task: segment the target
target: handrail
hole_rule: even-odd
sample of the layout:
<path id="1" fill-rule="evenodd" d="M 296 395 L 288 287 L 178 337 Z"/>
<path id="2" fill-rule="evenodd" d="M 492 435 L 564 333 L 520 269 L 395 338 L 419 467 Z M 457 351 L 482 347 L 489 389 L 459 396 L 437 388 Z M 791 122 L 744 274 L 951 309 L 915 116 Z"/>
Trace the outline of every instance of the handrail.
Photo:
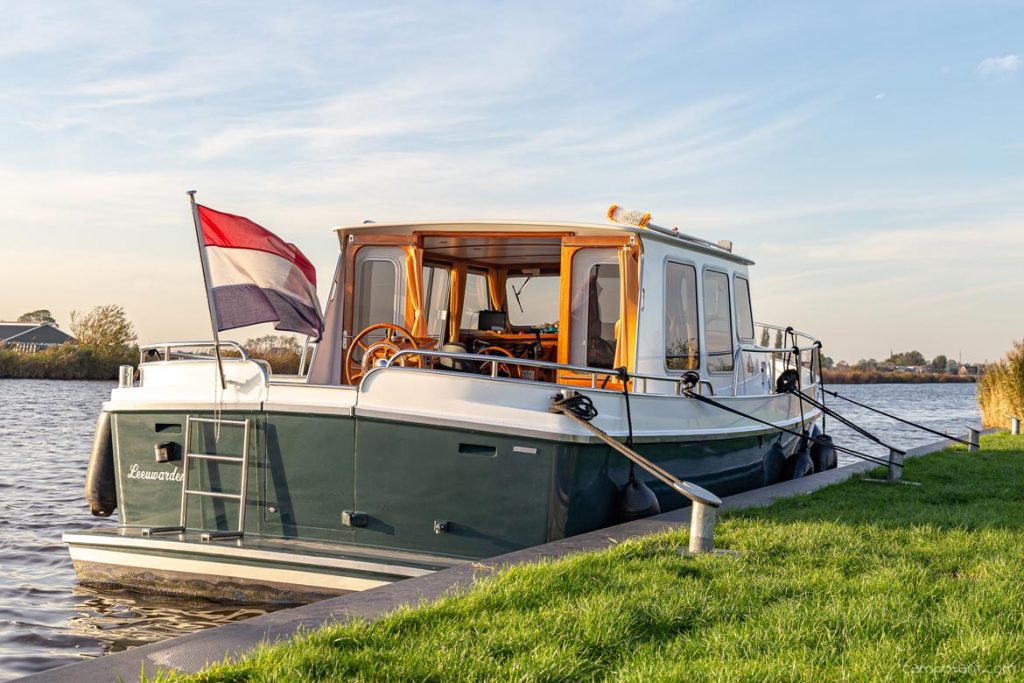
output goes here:
<path id="1" fill-rule="evenodd" d="M 808 351 L 812 351 L 818 348 L 817 344 L 813 344 L 805 347 L 784 347 L 780 348 L 768 347 L 763 347 L 758 345 L 748 346 L 741 345 L 737 349 L 742 352 L 780 354 L 789 354 L 795 351 L 800 353 Z"/>
<path id="2" fill-rule="evenodd" d="M 619 374 L 616 369 L 598 368 L 503 356 L 492 356 L 480 354 L 438 351 L 429 349 L 404 349 L 387 360 L 387 365 L 377 367 L 392 367 L 403 358 L 415 356 L 441 358 L 469 361 L 482 364 L 491 363 L 491 377 L 496 377 L 500 365 L 513 365 L 572 372 L 591 375 L 591 389 L 598 389 L 597 378 L 602 375 L 611 378 L 618 378 Z M 648 381 L 671 383 L 674 387 L 675 394 L 680 396 L 684 395 L 683 377 L 661 376 L 633 373 L 629 373 L 630 380 L 640 380 L 642 388 L 641 393 L 648 394 Z M 701 380 L 697 385 L 707 384 L 706 380 Z"/>
<path id="3" fill-rule="evenodd" d="M 140 363 L 146 351 L 163 351 L 165 361 L 171 361 L 170 348 L 209 348 L 217 346 L 231 348 L 238 351 L 243 360 L 251 360 L 243 346 L 237 342 L 233 341 L 222 341 L 218 343 L 213 341 L 184 341 L 180 342 L 164 342 L 139 346 L 140 358 Z M 196 358 L 210 359 L 214 356 L 207 356 L 195 354 Z"/>
<path id="4" fill-rule="evenodd" d="M 766 323 L 756 322 L 755 320 L 754 324 L 755 328 L 759 326 L 771 330 L 779 331 L 784 333 L 788 332 L 804 338 L 813 342 L 818 342 L 817 338 L 810 334 L 790 327 L 784 327 Z"/>
<path id="5" fill-rule="evenodd" d="M 140 365 L 145 364 L 145 355 L 147 351 L 162 351 L 162 361 L 167 362 L 175 358 L 187 360 L 213 360 L 216 356 L 203 354 L 170 353 L 172 348 L 209 348 L 217 346 L 230 348 L 239 352 L 240 358 L 229 357 L 224 360 L 240 360 L 253 363 L 258 369 L 262 377 L 264 386 L 270 386 L 270 371 L 267 362 L 250 357 L 242 345 L 234 341 L 222 341 L 218 343 L 211 341 L 187 341 L 185 342 L 168 342 L 143 345 L 139 347 L 140 357 Z"/>

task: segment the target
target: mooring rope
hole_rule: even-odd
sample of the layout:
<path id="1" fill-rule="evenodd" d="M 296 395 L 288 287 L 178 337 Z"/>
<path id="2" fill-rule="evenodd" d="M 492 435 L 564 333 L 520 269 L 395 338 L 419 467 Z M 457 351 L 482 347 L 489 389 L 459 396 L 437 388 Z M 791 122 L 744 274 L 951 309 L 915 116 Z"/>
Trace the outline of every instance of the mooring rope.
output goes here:
<path id="1" fill-rule="evenodd" d="M 907 454 L 902 450 L 890 445 L 860 426 L 825 405 L 817 400 L 800 392 L 801 404 L 804 399 L 814 407 L 831 416 L 866 438 L 888 449 L 893 450 L 903 455 Z M 798 393 L 790 389 L 789 393 L 794 394 Z"/>
<path id="2" fill-rule="evenodd" d="M 889 418 L 917 428 L 926 432 L 969 446 L 974 446 L 971 442 L 924 426 L 894 415 L 841 395 L 836 392 L 827 390 L 822 387 L 823 394 L 824 393 L 849 402 Z"/>
<path id="3" fill-rule="evenodd" d="M 686 395 L 699 401 L 753 421 L 809 441 L 832 447 L 838 451 L 879 465 L 886 466 L 894 465 L 901 468 L 904 466 L 900 463 L 891 463 L 887 460 L 826 441 L 817 437 L 802 433 L 761 419 L 694 392 L 692 388 L 686 388 Z M 901 455 L 904 451 L 898 451 Z"/>

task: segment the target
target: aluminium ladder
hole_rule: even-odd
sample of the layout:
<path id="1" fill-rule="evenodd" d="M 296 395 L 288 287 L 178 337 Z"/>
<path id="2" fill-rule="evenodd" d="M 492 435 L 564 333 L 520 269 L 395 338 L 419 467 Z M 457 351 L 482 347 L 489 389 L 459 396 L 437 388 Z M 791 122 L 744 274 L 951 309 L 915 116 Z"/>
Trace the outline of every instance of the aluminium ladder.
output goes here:
<path id="1" fill-rule="evenodd" d="M 220 530 L 203 531 L 200 538 L 204 542 L 225 538 L 242 538 L 244 534 L 249 456 L 250 419 L 234 420 L 207 418 L 188 416 L 186 422 L 183 464 L 183 473 L 179 525 L 144 529 L 141 533 L 145 536 L 163 533 L 184 533 L 186 529 L 189 496 L 198 496 L 219 499 L 237 500 L 239 504 L 237 530 Z M 239 489 L 238 494 L 221 491 L 194 489 L 189 487 L 190 479 L 190 465 L 193 460 L 223 462 L 241 466 Z M 242 428 L 243 447 L 241 455 L 228 455 L 193 452 L 192 436 L 193 432 L 193 424 L 212 424 L 218 427 Z"/>

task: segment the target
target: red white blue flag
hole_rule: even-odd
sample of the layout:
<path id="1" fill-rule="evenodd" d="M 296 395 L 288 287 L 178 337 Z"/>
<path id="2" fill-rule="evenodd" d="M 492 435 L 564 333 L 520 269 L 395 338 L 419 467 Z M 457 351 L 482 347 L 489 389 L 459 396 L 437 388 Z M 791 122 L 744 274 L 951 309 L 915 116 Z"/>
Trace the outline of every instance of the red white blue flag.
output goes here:
<path id="1" fill-rule="evenodd" d="M 216 326 L 219 331 L 273 321 L 275 329 L 298 332 L 320 340 L 324 325 L 316 290 L 316 275 L 314 267 L 298 248 L 246 218 L 221 212 L 198 204 L 198 214 L 209 267 L 210 285 L 216 311 Z"/>

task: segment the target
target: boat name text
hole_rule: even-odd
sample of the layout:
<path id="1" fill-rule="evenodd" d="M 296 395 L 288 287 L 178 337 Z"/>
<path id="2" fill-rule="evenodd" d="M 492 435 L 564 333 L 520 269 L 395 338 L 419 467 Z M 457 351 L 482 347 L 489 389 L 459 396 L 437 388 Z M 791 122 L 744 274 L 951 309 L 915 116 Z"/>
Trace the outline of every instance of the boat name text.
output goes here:
<path id="1" fill-rule="evenodd" d="M 184 479 L 181 471 L 176 468 L 171 471 L 142 470 L 137 463 L 131 465 L 127 478 L 131 479 L 150 480 L 180 482 Z"/>

